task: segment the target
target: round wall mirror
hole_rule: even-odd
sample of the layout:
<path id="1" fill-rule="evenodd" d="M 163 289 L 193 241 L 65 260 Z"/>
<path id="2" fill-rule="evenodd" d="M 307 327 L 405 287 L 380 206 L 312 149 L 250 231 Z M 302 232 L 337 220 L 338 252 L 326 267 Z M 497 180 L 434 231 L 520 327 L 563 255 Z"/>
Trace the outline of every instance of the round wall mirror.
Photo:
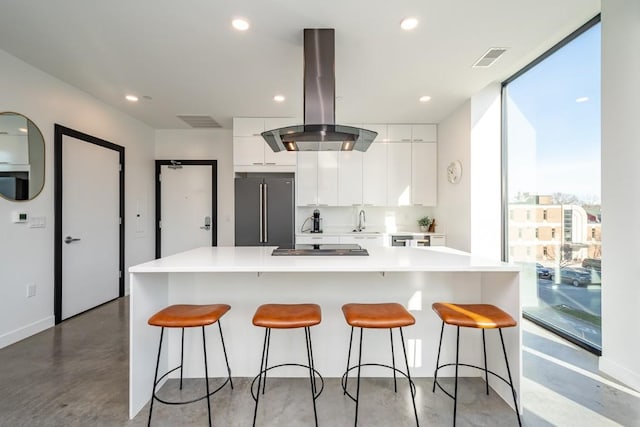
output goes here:
<path id="1" fill-rule="evenodd" d="M 44 185 L 45 167 L 45 148 L 43 135 L 35 124 L 25 116 L 15 112 L 1 112 L 0 117 L 0 196 L 10 200 L 21 201 L 33 199 L 40 193 Z"/>

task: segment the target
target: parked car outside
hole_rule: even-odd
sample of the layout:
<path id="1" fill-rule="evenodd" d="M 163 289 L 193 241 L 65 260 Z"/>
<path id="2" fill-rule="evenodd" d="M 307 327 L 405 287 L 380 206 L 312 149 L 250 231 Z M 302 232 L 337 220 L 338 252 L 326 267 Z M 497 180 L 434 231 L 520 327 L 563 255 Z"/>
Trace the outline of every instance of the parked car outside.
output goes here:
<path id="1" fill-rule="evenodd" d="M 568 267 L 564 267 L 560 269 L 560 276 L 561 282 L 569 283 L 576 287 L 581 286 L 585 286 L 591 283 L 591 275 L 589 271 L 582 269 L 577 269 Z"/>
<path id="2" fill-rule="evenodd" d="M 552 274 L 551 269 L 548 268 L 539 263 L 536 263 L 536 270 L 538 278 L 541 279 L 551 280 L 552 278 Z"/>

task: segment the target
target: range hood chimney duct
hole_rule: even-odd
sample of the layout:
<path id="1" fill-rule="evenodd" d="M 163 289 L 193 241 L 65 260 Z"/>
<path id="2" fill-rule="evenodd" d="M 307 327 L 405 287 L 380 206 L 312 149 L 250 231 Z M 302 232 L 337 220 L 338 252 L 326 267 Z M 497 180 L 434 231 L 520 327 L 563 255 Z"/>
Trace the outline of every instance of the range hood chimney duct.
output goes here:
<path id="1" fill-rule="evenodd" d="M 349 151 L 353 150 L 366 151 L 377 135 L 374 131 L 354 127 L 335 124 L 335 29 L 304 29 L 304 124 L 275 129 L 263 132 L 262 136 L 273 151 Z"/>

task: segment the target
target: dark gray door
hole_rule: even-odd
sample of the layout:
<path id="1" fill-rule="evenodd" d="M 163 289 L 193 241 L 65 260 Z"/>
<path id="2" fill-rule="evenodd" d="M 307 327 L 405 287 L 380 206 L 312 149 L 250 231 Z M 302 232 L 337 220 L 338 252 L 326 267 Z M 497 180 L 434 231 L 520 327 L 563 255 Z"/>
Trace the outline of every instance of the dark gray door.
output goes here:
<path id="1" fill-rule="evenodd" d="M 266 225 L 265 245 L 272 246 L 293 245 L 294 241 L 294 178 L 273 178 L 271 179 L 265 179 L 265 183 Z"/>

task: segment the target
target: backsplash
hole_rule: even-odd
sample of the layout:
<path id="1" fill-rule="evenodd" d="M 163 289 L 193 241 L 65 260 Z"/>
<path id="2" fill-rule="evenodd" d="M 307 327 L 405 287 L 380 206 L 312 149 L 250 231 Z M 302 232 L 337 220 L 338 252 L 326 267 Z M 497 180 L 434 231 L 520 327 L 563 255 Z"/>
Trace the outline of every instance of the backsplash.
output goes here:
<path id="1" fill-rule="evenodd" d="M 366 216 L 366 230 L 392 233 L 399 231 L 420 231 L 417 223 L 418 219 L 427 215 L 431 217 L 433 208 L 429 207 L 410 206 L 406 207 L 375 207 L 369 206 L 363 208 Z M 340 232 L 353 230 L 358 225 L 358 217 L 361 207 L 318 207 L 322 220 L 323 232 Z M 314 207 L 296 207 L 296 233 L 300 233 L 304 220 L 312 216 Z M 305 224 L 305 229 L 311 228 L 311 220 Z M 437 228 L 437 232 L 445 232 Z"/>

